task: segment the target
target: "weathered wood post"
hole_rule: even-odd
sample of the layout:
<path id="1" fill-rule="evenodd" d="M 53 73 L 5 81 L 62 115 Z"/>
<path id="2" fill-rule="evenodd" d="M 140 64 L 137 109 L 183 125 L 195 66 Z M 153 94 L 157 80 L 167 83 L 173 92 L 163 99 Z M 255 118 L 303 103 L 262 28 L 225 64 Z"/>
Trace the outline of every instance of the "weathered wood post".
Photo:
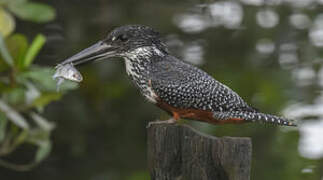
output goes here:
<path id="1" fill-rule="evenodd" d="M 151 180 L 250 180 L 251 150 L 251 142 L 250 138 L 228 137 L 218 138 L 202 134 L 199 132 L 186 125 L 155 124 L 148 128 L 148 161 Z"/>

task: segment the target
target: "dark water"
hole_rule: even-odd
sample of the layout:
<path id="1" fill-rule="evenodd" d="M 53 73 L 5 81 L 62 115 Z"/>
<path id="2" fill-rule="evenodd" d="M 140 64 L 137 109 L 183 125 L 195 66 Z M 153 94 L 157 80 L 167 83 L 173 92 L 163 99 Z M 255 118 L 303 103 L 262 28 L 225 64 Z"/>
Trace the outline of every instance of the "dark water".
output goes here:
<path id="1" fill-rule="evenodd" d="M 203 123 L 189 122 L 200 130 L 216 136 L 247 136 L 252 138 L 253 144 L 252 180 L 301 180 L 305 179 L 314 180 L 323 179 L 323 62 L 323 25 L 323 0 L 266 0 L 266 4 L 261 0 L 221 1 L 150 1 L 56 0 L 47 2 L 56 8 L 58 17 L 55 22 L 44 25 L 32 25 L 20 22 L 18 26 L 18 31 L 26 33 L 32 37 L 39 30 L 47 35 L 49 41 L 36 62 L 42 65 L 53 65 L 102 38 L 115 27 L 127 24 L 142 24 L 150 26 L 162 33 L 173 54 L 182 59 L 198 66 L 240 94 L 248 103 L 264 112 L 281 115 L 299 120 L 299 128 L 284 128 L 255 124 L 215 126 Z M 31 172 L 23 173 L 1 170 L 1 179 L 68 179 L 92 180 L 111 179 L 134 180 L 149 179 L 146 161 L 146 122 L 169 117 L 165 113 L 145 101 L 126 77 L 124 65 L 120 58 L 97 63 L 79 68 L 85 78 L 80 88 L 65 95 L 63 99 L 50 105 L 45 112 L 46 117 L 56 123 L 57 127 L 53 135 L 54 149 L 50 157 L 42 164 Z"/>

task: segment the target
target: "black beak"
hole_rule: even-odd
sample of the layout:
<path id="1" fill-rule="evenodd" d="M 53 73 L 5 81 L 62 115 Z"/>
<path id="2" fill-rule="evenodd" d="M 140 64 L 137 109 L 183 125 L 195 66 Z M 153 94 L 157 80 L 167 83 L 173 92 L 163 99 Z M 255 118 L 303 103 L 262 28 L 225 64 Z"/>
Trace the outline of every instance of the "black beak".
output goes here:
<path id="1" fill-rule="evenodd" d="M 95 44 L 85 49 L 71 57 L 59 64 L 61 65 L 70 64 L 74 65 L 78 65 L 90 62 L 97 60 L 105 59 L 107 58 L 116 56 L 116 48 L 108 44 L 103 42 L 104 41 L 100 41 Z"/>

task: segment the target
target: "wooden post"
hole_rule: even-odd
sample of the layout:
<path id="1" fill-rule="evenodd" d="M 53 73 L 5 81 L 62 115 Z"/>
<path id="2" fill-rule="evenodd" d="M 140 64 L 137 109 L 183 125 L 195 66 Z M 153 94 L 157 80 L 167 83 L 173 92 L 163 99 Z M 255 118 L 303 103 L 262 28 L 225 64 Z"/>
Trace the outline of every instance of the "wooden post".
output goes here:
<path id="1" fill-rule="evenodd" d="M 251 151 L 252 151 L 250 138 L 228 137 L 219 138 L 203 134 L 186 125 L 154 124 L 148 128 L 148 161 L 151 180 L 250 180 Z"/>

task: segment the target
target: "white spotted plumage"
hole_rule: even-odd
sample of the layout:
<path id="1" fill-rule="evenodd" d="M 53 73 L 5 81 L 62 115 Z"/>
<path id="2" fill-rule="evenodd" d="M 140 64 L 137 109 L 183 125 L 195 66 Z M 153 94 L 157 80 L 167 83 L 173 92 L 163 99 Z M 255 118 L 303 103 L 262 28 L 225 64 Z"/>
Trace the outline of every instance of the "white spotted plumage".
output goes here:
<path id="1" fill-rule="evenodd" d="M 161 54 L 162 52 L 155 50 L 151 47 L 144 47 L 140 48 L 137 48 L 124 54 L 125 60 L 126 71 L 128 75 L 132 80 L 139 88 L 144 96 L 148 101 L 153 103 L 157 103 L 156 98 L 158 97 L 157 96 L 149 84 L 149 79 L 145 76 L 147 76 L 146 68 L 143 66 L 145 66 L 149 63 L 150 63 L 148 58 L 144 60 L 148 62 L 143 62 L 143 57 L 148 57 L 152 55 L 152 52 L 157 52 L 155 53 Z"/>

